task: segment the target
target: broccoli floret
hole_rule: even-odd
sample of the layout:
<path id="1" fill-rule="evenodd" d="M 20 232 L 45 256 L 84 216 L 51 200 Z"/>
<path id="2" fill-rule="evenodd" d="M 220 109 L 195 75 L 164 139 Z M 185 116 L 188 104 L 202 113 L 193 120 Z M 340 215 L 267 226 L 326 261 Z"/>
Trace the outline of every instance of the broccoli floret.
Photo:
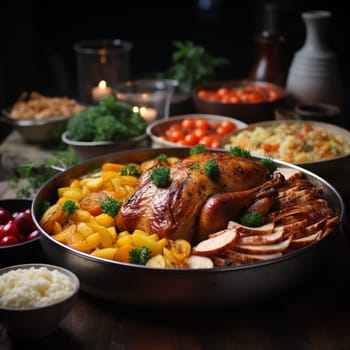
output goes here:
<path id="1" fill-rule="evenodd" d="M 135 164 L 130 164 L 125 166 L 120 170 L 120 175 L 125 175 L 137 177 L 140 177 L 141 173 L 142 173 L 140 169 L 139 170 Z"/>
<path id="2" fill-rule="evenodd" d="M 63 205 L 61 209 L 69 215 L 70 215 L 74 214 L 78 208 L 77 204 L 72 200 L 66 200 Z"/>
<path id="3" fill-rule="evenodd" d="M 169 186 L 171 180 L 170 177 L 170 168 L 162 166 L 158 166 L 153 169 L 150 177 L 152 182 L 157 186 L 163 188 L 165 188 Z"/>
<path id="4" fill-rule="evenodd" d="M 262 225 L 263 223 L 263 219 L 261 215 L 257 212 L 250 212 L 241 217 L 239 221 L 241 224 L 250 227 L 257 227 Z"/>
<path id="5" fill-rule="evenodd" d="M 145 265 L 147 262 L 151 257 L 151 253 L 150 249 L 146 246 L 141 246 L 143 247 L 133 248 L 129 251 L 129 262 L 134 264 Z"/>
<path id="6" fill-rule="evenodd" d="M 68 135 L 69 139 L 77 141 L 88 141 L 93 139 L 95 134 L 94 127 L 91 123 L 89 119 L 87 119 L 87 116 L 85 112 L 82 112 L 68 119 L 67 127 Z"/>
<path id="7" fill-rule="evenodd" d="M 146 120 L 139 114 L 132 111 L 132 107 L 125 102 L 117 100 L 115 96 L 108 96 L 100 100 L 98 105 L 89 107 L 81 113 L 70 118 L 67 125 L 68 137 L 73 140 L 80 141 L 112 141 L 126 139 L 139 136 L 145 133 L 147 126 Z"/>
<path id="8" fill-rule="evenodd" d="M 230 154 L 236 156 L 244 157 L 247 158 L 251 157 L 251 155 L 249 151 L 245 150 L 238 146 L 231 146 L 229 150 Z"/>
<path id="9" fill-rule="evenodd" d="M 110 196 L 108 196 L 101 204 L 102 212 L 107 214 L 112 217 L 115 217 L 117 214 L 121 206 L 121 202 L 118 200 Z"/>
<path id="10" fill-rule="evenodd" d="M 190 149 L 189 153 L 191 156 L 194 155 L 200 154 L 205 152 L 206 150 L 206 148 L 204 144 L 199 144 L 201 143 L 197 144 Z"/>
<path id="11" fill-rule="evenodd" d="M 217 178 L 219 174 L 219 170 L 216 159 L 214 158 L 213 158 L 209 160 L 203 165 L 203 168 L 205 172 L 210 178 L 215 179 Z"/>

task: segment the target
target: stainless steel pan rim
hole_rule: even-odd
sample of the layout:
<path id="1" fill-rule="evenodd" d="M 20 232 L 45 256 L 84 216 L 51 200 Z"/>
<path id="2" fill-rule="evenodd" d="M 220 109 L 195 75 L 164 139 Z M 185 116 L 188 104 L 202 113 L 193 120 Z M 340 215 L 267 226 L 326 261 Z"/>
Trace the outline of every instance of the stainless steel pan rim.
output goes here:
<path id="1" fill-rule="evenodd" d="M 334 243 L 339 235 L 344 213 L 344 203 L 338 192 L 326 181 L 308 170 L 295 165 L 275 160 L 277 165 L 290 167 L 302 171 L 310 181 L 321 187 L 325 195 L 340 217 L 340 224 L 328 235 L 320 240 L 275 259 L 236 266 L 232 266 L 208 269 L 184 269 L 153 268 L 107 260 L 74 250 L 55 240 L 47 233 L 41 229 L 43 236 L 41 240 L 42 247 L 51 262 L 70 269 L 78 275 L 81 281 L 81 289 L 94 296 L 119 303 L 127 303 L 135 305 L 162 306 L 201 306 L 209 304 L 214 307 L 227 306 L 236 306 L 266 298 L 282 292 L 287 291 L 301 283 L 321 270 L 328 260 L 328 256 L 335 253 Z M 46 182 L 39 190 L 32 203 L 33 220 L 40 229 L 39 220 L 40 208 L 43 200 L 54 202 L 57 198 L 56 189 L 72 179 L 85 174 L 105 162 L 116 161 L 128 161 L 135 162 L 145 160 L 162 153 L 172 156 L 188 156 L 189 148 L 172 147 L 152 149 L 148 148 L 117 152 L 91 159 L 69 168 L 58 174 Z"/>

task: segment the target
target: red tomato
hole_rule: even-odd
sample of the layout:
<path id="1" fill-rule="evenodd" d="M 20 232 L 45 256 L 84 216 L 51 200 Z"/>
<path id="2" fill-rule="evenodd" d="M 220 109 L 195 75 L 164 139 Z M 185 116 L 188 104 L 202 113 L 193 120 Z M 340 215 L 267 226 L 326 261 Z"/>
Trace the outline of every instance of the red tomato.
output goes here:
<path id="1" fill-rule="evenodd" d="M 171 131 L 168 136 L 169 137 L 169 141 L 177 143 L 176 142 L 184 138 L 184 134 L 179 130 L 174 129 L 174 130 Z"/>
<path id="2" fill-rule="evenodd" d="M 39 230 L 35 230 L 33 231 L 27 236 L 27 240 L 32 240 L 36 238 L 41 236 L 41 232 L 40 234 Z"/>
<path id="3" fill-rule="evenodd" d="M 194 120 L 189 118 L 188 118 L 181 120 L 181 124 L 180 126 L 181 130 L 192 130 L 194 127 Z"/>
<path id="4" fill-rule="evenodd" d="M 189 146 L 193 146 L 197 144 L 198 143 L 198 139 L 194 133 L 190 133 L 185 136 L 184 141 L 185 145 Z"/>
<path id="5" fill-rule="evenodd" d="M 11 245 L 19 243 L 19 239 L 17 237 L 10 235 L 6 235 L 0 239 L 0 246 L 4 246 Z"/>
<path id="6" fill-rule="evenodd" d="M 210 126 L 207 120 L 206 119 L 198 118 L 199 119 L 195 119 L 194 124 L 195 122 L 195 128 L 198 129 L 202 129 L 207 130 L 209 127 Z"/>
<path id="7" fill-rule="evenodd" d="M 25 210 L 25 211 L 18 213 L 14 220 L 20 233 L 26 236 L 27 235 L 35 229 L 35 225 L 32 218 L 30 210 Z"/>
<path id="8" fill-rule="evenodd" d="M 13 219 L 13 217 L 10 211 L 7 209 L 3 207 L 0 207 L 0 224 L 6 224 L 9 220 Z"/>
<path id="9" fill-rule="evenodd" d="M 214 140 L 215 140 L 214 136 L 210 135 L 207 135 L 205 136 L 201 139 L 200 139 L 198 143 L 203 144 L 205 145 L 203 146 L 210 148 L 208 147 L 213 147 L 211 146 Z"/>
<path id="10" fill-rule="evenodd" d="M 19 232 L 16 224 L 14 220 L 11 220 L 1 227 L 0 236 L 0 238 L 2 238 L 9 235 L 18 237 L 19 236 Z"/>

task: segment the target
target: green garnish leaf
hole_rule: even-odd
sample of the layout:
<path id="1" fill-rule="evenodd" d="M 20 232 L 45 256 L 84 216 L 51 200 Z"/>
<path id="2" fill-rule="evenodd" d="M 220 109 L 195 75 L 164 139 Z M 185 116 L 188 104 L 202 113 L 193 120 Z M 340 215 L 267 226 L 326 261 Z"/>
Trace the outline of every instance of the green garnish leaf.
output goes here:
<path id="1" fill-rule="evenodd" d="M 102 212 L 107 214 L 112 217 L 115 217 L 117 214 L 121 206 L 121 202 L 118 200 L 110 196 L 108 196 L 101 204 Z"/>
<path id="2" fill-rule="evenodd" d="M 79 208 L 77 204 L 72 200 L 69 200 L 69 199 L 65 201 L 61 209 L 69 215 L 71 215 L 75 213 Z"/>
<path id="3" fill-rule="evenodd" d="M 143 247 L 133 248 L 129 251 L 129 262 L 134 264 L 145 265 L 147 262 L 151 257 L 151 253 L 150 249 L 146 246 L 141 246 Z"/>
<path id="4" fill-rule="evenodd" d="M 238 156 L 247 158 L 251 157 L 251 155 L 249 151 L 245 150 L 238 146 L 232 146 L 229 148 L 229 152 L 231 155 Z"/>
<path id="5" fill-rule="evenodd" d="M 206 150 L 206 148 L 204 144 L 197 144 L 191 148 L 189 152 L 190 156 L 200 154 L 205 152 Z"/>
<path id="6" fill-rule="evenodd" d="M 260 163 L 264 165 L 268 168 L 269 172 L 272 173 L 275 171 L 276 171 L 277 167 L 275 163 L 274 163 L 272 159 L 268 158 L 264 158 L 260 160 Z"/>
<path id="7" fill-rule="evenodd" d="M 139 170 L 135 164 L 129 164 L 120 169 L 120 175 L 125 176 L 129 176 L 140 177 L 141 173 L 142 173 L 140 169 Z"/>
<path id="8" fill-rule="evenodd" d="M 204 164 L 203 168 L 205 172 L 210 178 L 215 179 L 217 178 L 219 174 L 219 170 L 216 159 L 214 158 L 213 158 L 209 160 Z"/>
<path id="9" fill-rule="evenodd" d="M 257 212 L 250 212 L 241 217 L 239 221 L 242 225 L 250 227 L 257 227 L 262 225 L 263 223 L 263 219 L 261 215 Z"/>
<path id="10" fill-rule="evenodd" d="M 151 177 L 150 177 L 152 182 L 157 186 L 163 188 L 164 188 L 168 187 L 171 181 L 170 176 L 170 168 L 162 166 L 157 166 L 152 170 Z"/>
<path id="11" fill-rule="evenodd" d="M 157 159 L 159 163 L 162 163 L 169 164 L 167 155 L 163 153 L 161 154 L 160 154 L 156 157 L 156 161 Z"/>

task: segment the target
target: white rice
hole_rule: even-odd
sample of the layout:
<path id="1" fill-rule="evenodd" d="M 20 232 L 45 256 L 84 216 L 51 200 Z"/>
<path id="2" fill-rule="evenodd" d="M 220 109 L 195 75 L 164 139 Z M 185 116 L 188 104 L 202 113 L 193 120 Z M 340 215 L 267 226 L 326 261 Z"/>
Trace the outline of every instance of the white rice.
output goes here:
<path id="1" fill-rule="evenodd" d="M 34 308 L 41 307 L 61 301 L 70 295 L 74 290 L 74 285 L 69 277 L 57 270 L 51 270 L 46 267 L 31 267 L 29 268 L 19 268 L 15 270 L 12 270 L 0 275 L 0 305 L 10 308 Z"/>

